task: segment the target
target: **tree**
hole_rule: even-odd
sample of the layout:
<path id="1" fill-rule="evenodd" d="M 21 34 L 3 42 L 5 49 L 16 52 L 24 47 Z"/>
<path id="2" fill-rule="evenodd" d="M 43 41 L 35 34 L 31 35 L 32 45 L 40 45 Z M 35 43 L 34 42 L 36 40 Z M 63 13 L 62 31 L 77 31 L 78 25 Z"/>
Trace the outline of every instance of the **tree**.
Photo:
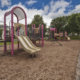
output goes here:
<path id="1" fill-rule="evenodd" d="M 39 28 L 40 23 L 42 25 L 43 23 L 44 29 L 44 37 L 45 35 L 46 29 L 46 25 L 43 20 L 42 16 L 38 15 L 35 15 L 31 23 L 32 24 L 27 25 L 30 26 L 32 26 L 30 25 L 35 24 L 36 29 L 38 26 Z M 30 27 L 30 28 L 31 28 L 32 27 Z"/>
<path id="2" fill-rule="evenodd" d="M 59 33 L 60 31 L 67 31 L 68 33 L 73 33 L 74 34 L 74 33 L 80 34 L 80 13 L 73 14 L 69 16 L 58 17 L 58 18 L 54 19 L 51 21 L 51 27 L 56 27 L 57 28 L 57 30 Z M 68 23 L 68 24 L 67 23 Z M 67 24 L 67 25 L 66 25 Z"/>
<path id="3" fill-rule="evenodd" d="M 80 12 L 76 17 L 76 20 L 77 28 L 76 30 L 79 36 L 80 33 Z"/>
<path id="4" fill-rule="evenodd" d="M 36 27 L 39 27 L 39 24 L 43 24 L 45 27 L 46 25 L 43 20 L 42 16 L 38 15 L 35 15 L 33 21 L 32 19 L 32 23 L 30 24 L 35 24 Z"/>
<path id="5" fill-rule="evenodd" d="M 69 26 L 71 31 L 73 34 L 74 36 L 74 33 L 78 33 L 79 35 L 80 29 L 80 25 L 79 20 L 80 22 L 80 16 L 77 14 L 73 14 L 69 17 L 69 21 L 67 22 L 69 22 Z"/>
<path id="6" fill-rule="evenodd" d="M 68 17 L 67 16 L 63 17 L 65 16 L 61 17 L 59 17 L 55 19 L 54 18 L 51 22 L 51 25 L 49 26 L 57 28 L 57 30 L 58 32 L 63 31 L 65 27 L 64 28 L 65 24 L 67 24 Z"/>

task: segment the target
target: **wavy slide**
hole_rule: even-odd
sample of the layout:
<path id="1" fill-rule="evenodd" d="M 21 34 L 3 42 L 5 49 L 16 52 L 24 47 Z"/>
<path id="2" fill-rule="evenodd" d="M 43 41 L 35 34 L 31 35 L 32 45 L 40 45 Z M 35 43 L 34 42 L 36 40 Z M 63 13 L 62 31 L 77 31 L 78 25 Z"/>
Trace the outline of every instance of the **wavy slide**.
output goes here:
<path id="1" fill-rule="evenodd" d="M 36 47 L 28 37 L 24 36 L 16 36 L 21 45 L 26 52 L 32 54 L 37 52 L 40 51 L 40 48 Z"/>

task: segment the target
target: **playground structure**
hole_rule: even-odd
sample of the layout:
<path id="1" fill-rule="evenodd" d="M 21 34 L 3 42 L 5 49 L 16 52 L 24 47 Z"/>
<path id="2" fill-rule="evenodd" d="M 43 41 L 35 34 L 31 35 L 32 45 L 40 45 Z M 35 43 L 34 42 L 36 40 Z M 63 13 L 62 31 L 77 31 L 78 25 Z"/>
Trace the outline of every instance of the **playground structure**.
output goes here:
<path id="1" fill-rule="evenodd" d="M 35 27 L 35 23 L 34 26 L 33 24 L 30 30 L 28 30 L 28 35 L 31 41 L 36 45 L 37 45 L 36 42 L 39 42 L 37 43 L 43 47 L 44 45 L 44 35 L 43 37 L 44 30 L 43 32 L 44 28 L 43 29 L 44 26 L 43 25 L 39 25 L 39 27 L 37 28 Z M 18 33 L 18 29 L 17 26 L 19 26 L 19 35 L 26 35 L 24 34 L 25 26 L 26 25 L 22 24 L 18 23 L 20 24 L 16 23 L 14 23 L 14 31 L 16 32 L 17 31 Z"/>
<path id="2" fill-rule="evenodd" d="M 53 38 L 55 40 L 70 40 L 70 36 L 69 38 L 68 35 L 66 31 L 65 32 L 61 32 L 57 33 L 57 29 L 55 28 L 50 28 L 50 38 Z"/>
<path id="3" fill-rule="evenodd" d="M 4 36 L 2 41 L 0 42 L 4 42 L 4 52 L 8 51 L 7 50 L 7 44 L 5 43 L 10 42 L 11 42 L 11 53 L 13 56 L 14 52 L 14 38 L 16 37 L 18 40 L 18 50 L 19 48 L 19 43 L 20 43 L 25 51 L 29 53 L 34 53 L 41 50 L 40 49 L 40 48 L 37 47 L 33 44 L 36 44 L 37 41 L 39 41 L 39 45 L 40 43 L 43 48 L 44 44 L 44 26 L 40 24 L 39 27 L 37 25 L 36 27 L 34 23 L 31 28 L 31 33 L 30 33 L 28 38 L 27 32 L 28 34 L 27 23 L 27 16 L 25 12 L 22 8 L 17 6 L 17 7 L 12 8 L 11 10 L 5 13 L 4 18 L 4 31 L 3 36 Z M 50 28 L 50 38 L 54 38 L 54 40 L 60 40 L 65 39 L 66 40 L 70 40 L 70 39 L 67 34 L 67 32 L 61 32 L 57 33 L 57 29 L 55 28 Z M 7 36 L 6 21 L 6 17 L 11 14 L 11 29 L 9 26 L 9 36 Z M 24 19 L 25 19 L 25 25 L 19 23 L 20 20 Z M 17 19 L 17 23 L 14 23 L 14 14 Z M 22 29 L 23 31 L 21 31 Z M 24 30 L 23 29 L 24 27 Z"/>
<path id="4" fill-rule="evenodd" d="M 44 45 L 44 38 L 43 31 L 44 33 L 43 29 L 44 31 L 44 26 L 43 25 L 39 25 L 39 27 L 37 29 L 34 23 L 32 26 L 31 32 L 29 38 L 30 36 L 30 38 L 33 42 L 34 43 L 36 44 L 37 41 L 39 41 L 39 46 L 41 43 L 42 48 Z"/>
<path id="5" fill-rule="evenodd" d="M 7 41 L 6 32 L 6 17 L 11 14 L 11 28 L 10 32 L 11 31 L 10 35 L 11 41 L 10 39 L 11 43 L 11 55 L 15 54 L 14 53 L 14 35 L 18 40 L 18 50 L 19 48 L 19 43 L 20 43 L 25 51 L 32 54 L 32 53 L 36 53 L 36 52 L 40 51 L 40 48 L 36 47 L 30 40 L 27 35 L 27 17 L 25 12 L 22 8 L 17 6 L 17 7 L 12 8 L 11 10 L 5 13 L 4 18 L 4 41 L 3 39 L 4 45 L 4 52 L 8 51 L 7 50 L 7 44 L 5 44 L 9 41 Z M 18 34 L 15 34 L 14 27 L 14 18 L 13 20 L 14 17 L 13 16 L 15 15 L 17 19 L 17 23 L 19 23 L 20 20 L 25 19 L 25 26 L 24 24 L 25 28 L 25 34 L 24 32 L 25 35 L 24 36 L 19 34 L 19 26 L 17 26 L 17 30 L 18 28 L 17 33 Z"/>
<path id="6" fill-rule="evenodd" d="M 20 23 L 14 23 L 14 31 L 17 36 L 17 34 L 22 35 L 26 36 L 25 35 L 25 31 L 24 33 L 25 29 L 25 25 Z M 19 30 L 19 33 L 18 32 Z"/>

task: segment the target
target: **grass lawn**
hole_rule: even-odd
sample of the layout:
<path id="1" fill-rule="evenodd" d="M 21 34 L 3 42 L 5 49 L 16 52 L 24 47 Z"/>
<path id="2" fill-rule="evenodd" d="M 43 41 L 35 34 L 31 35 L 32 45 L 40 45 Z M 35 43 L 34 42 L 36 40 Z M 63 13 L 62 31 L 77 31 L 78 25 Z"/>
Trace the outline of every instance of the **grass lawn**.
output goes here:
<path id="1" fill-rule="evenodd" d="M 5 44 L 2 42 L 0 42 L 1 47 L 3 45 Z M 10 43 L 12 42 L 7 42 L 8 45 L 12 44 Z M 17 44 L 17 41 L 14 41 L 14 44 Z"/>
<path id="2" fill-rule="evenodd" d="M 70 36 L 71 40 L 80 40 L 80 36 L 71 36 L 71 38 Z"/>

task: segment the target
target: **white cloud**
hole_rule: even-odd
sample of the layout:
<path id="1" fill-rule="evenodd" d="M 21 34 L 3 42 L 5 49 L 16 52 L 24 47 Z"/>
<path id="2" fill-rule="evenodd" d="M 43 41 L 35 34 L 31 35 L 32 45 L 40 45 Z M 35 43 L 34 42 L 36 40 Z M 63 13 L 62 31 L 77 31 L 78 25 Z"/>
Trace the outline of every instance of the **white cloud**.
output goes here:
<path id="1" fill-rule="evenodd" d="M 69 11 L 71 12 L 65 13 L 67 7 L 69 7 L 70 3 L 63 0 L 61 0 L 54 2 L 55 1 L 51 1 L 49 5 L 45 5 L 43 9 L 38 9 L 40 10 L 36 9 L 29 9 L 25 7 L 25 6 L 20 3 L 13 6 L 9 9 L 7 10 L 0 10 L 0 14 L 1 12 L 0 17 L 0 21 L 4 21 L 4 13 L 9 10 L 15 6 L 19 6 L 23 8 L 25 11 L 27 15 L 27 23 L 30 24 L 34 17 L 34 15 L 38 14 L 42 16 L 44 21 L 47 25 L 47 27 L 49 27 L 51 20 L 57 17 L 68 15 L 69 15 L 75 12 L 75 13 L 80 12 L 80 5 L 77 5 L 74 10 Z M 10 15 L 7 19 L 7 25 L 9 25 L 10 19 Z M 19 22 L 24 24 L 24 20 L 22 20 Z M 14 22 L 16 22 L 16 18 L 14 18 Z"/>
<path id="2" fill-rule="evenodd" d="M 71 10 L 69 13 L 69 14 L 76 13 L 80 13 L 80 4 L 78 5 L 77 6 L 76 4 L 75 9 Z"/>
<path id="3" fill-rule="evenodd" d="M 80 5 L 78 5 L 74 8 L 77 10 L 80 10 Z"/>
<path id="4" fill-rule="evenodd" d="M 6 10 L 2 11 L 4 10 L 0 10 L 1 14 L 0 15 L 0 22 L 2 22 L 3 21 L 4 23 L 4 16 L 5 12 L 6 12 L 12 9 L 13 7 L 18 6 L 22 7 L 25 11 L 27 15 L 27 22 L 29 25 L 34 17 L 34 15 L 38 14 L 41 15 L 42 15 L 43 11 L 43 10 L 32 9 L 28 9 L 23 5 L 20 3 L 18 4 L 17 4 L 11 7 L 10 9 Z M 10 14 L 7 18 L 7 25 L 9 25 L 11 15 L 10 17 Z M 14 22 L 17 22 L 15 16 L 14 18 Z M 19 21 L 24 24 L 24 20 Z"/>
<path id="5" fill-rule="evenodd" d="M 1 0 L 1 7 L 8 6 L 12 5 L 11 4 L 11 1 L 9 0 Z"/>
<path id="6" fill-rule="evenodd" d="M 44 5 L 44 10 L 45 14 L 47 14 L 49 10 L 49 6 L 47 4 L 45 7 Z"/>
<path id="7" fill-rule="evenodd" d="M 55 11 L 61 8 L 65 8 L 64 9 L 69 6 L 69 2 L 63 1 L 65 0 L 60 0 L 55 2 L 52 0 L 50 3 L 50 8 L 51 12 L 57 12 Z"/>
<path id="8" fill-rule="evenodd" d="M 25 3 L 28 5 L 32 5 L 38 2 L 35 0 L 30 0 Z"/>
<path id="9" fill-rule="evenodd" d="M 11 8 L 15 6 L 21 6 L 25 11 L 27 15 L 27 23 L 30 24 L 34 17 L 34 15 L 38 14 L 41 15 L 43 17 L 44 22 L 47 24 L 48 27 L 50 24 L 51 21 L 54 18 L 58 17 L 58 16 L 64 15 L 64 12 L 66 7 L 68 6 L 69 3 L 63 1 L 63 4 L 65 3 L 65 5 L 62 5 L 62 1 L 60 1 L 61 3 L 59 7 L 62 7 L 58 11 L 56 11 L 58 8 L 57 6 L 59 5 L 59 2 L 58 1 L 57 2 L 54 2 L 54 6 L 53 6 L 53 1 L 51 1 L 51 3 L 49 5 L 44 6 L 44 8 L 39 10 L 38 9 L 28 9 L 23 5 L 21 3 L 17 4 L 11 7 Z M 24 20 L 20 21 L 21 23 L 24 23 Z M 10 19 L 7 20 L 7 24 L 9 22 Z M 10 10 L 9 8 L 8 10 Z M 16 21 L 16 19 L 14 21 Z M 54 7 L 56 7 L 54 8 Z M 61 5 L 62 5 L 62 6 Z M 65 8 L 64 7 L 65 7 Z"/>
<path id="10" fill-rule="evenodd" d="M 49 11 L 49 15 L 48 13 L 49 17 L 53 18 L 64 15 L 65 13 L 64 12 L 69 5 L 69 2 L 63 1 L 65 0 L 60 0 L 55 2 L 53 1 L 50 2 Z"/>
<path id="11" fill-rule="evenodd" d="M 44 20 L 47 24 L 47 26 L 49 26 L 52 19 L 53 19 L 60 16 L 65 16 L 66 14 L 65 13 L 67 6 L 68 8 L 70 4 L 71 3 L 63 0 L 59 0 L 55 2 L 52 0 L 49 5 L 44 6 L 44 12 L 43 10 L 44 13 L 43 18 L 44 16 Z M 49 14 L 46 14 L 47 13 Z"/>

